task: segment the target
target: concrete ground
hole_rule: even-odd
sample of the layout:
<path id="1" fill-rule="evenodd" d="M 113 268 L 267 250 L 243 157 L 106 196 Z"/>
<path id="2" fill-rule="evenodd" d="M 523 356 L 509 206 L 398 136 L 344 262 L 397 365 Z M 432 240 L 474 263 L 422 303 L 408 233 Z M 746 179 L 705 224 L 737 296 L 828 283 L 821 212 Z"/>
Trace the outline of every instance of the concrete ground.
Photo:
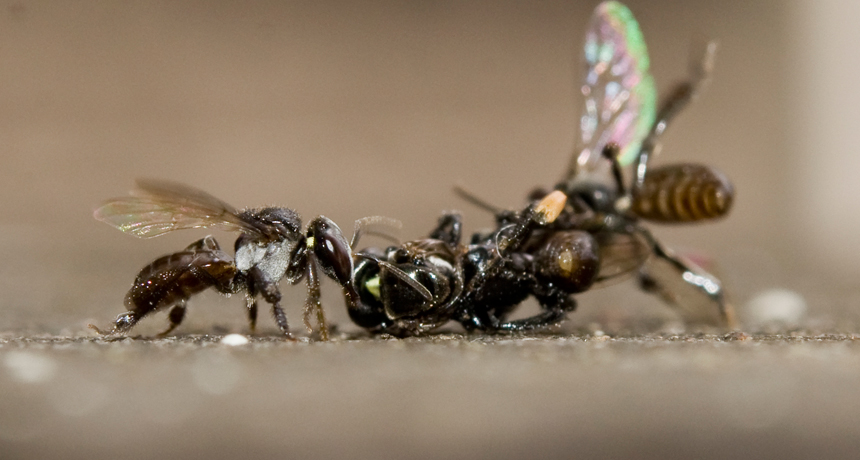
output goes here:
<path id="1" fill-rule="evenodd" d="M 127 2 L 120 0 L 45 2 L 14 0 L 0 6 L 0 255 L 0 459 L 329 458 L 855 458 L 860 444 L 860 372 L 857 334 L 860 329 L 860 226 L 856 110 L 860 103 L 855 67 L 857 1 L 627 1 L 647 40 L 652 71 L 662 93 L 686 75 L 692 36 L 718 38 L 721 47 L 711 85 L 666 134 L 661 164 L 692 162 L 715 166 L 732 178 L 738 197 L 730 218 L 715 224 L 652 228 L 664 244 L 712 263 L 738 310 L 745 331 L 805 331 L 790 335 L 673 335 L 683 330 L 655 300 L 618 285 L 576 296 L 580 306 L 561 336 L 493 337 L 442 334 L 423 339 L 387 340 L 351 332 L 340 291 L 325 279 L 323 298 L 329 319 L 343 328 L 334 341 L 285 343 L 266 331 L 243 346 L 221 336 L 247 330 L 242 300 L 208 292 L 194 298 L 177 338 L 104 340 L 86 332 L 87 322 L 104 327 L 123 309 L 123 297 L 136 273 L 157 257 L 179 250 L 209 232 L 181 232 L 142 242 L 94 220 L 91 211 L 106 199 L 127 194 L 137 176 L 175 180 L 204 189 L 238 207 L 276 205 L 294 208 L 306 219 L 325 214 L 348 232 L 358 218 L 383 214 L 404 221 L 403 239 L 423 238 L 444 210 L 463 210 L 467 235 L 493 224 L 491 216 L 449 193 L 456 183 L 498 206 L 520 209 L 529 190 L 560 181 L 579 133 L 582 40 L 596 0 L 426 2 L 389 0 Z M 307 288 L 282 285 L 287 316 L 297 328 Z M 163 313 L 132 332 L 147 337 L 165 328 Z M 214 232 L 225 249 L 237 235 Z M 388 244 L 370 235 L 361 245 Z M 259 326 L 273 330 L 270 317 Z"/>
<path id="2" fill-rule="evenodd" d="M 850 458 L 860 450 L 860 335 L 798 333 L 774 335 L 652 335 L 613 337 L 599 334 L 492 337 L 449 334 L 402 340 L 340 334 L 331 342 L 285 342 L 273 337 L 257 337 L 244 344 L 243 336 L 191 335 L 162 339 L 38 336 L 0 338 L 0 446 L 3 458 L 378 458 Z"/>

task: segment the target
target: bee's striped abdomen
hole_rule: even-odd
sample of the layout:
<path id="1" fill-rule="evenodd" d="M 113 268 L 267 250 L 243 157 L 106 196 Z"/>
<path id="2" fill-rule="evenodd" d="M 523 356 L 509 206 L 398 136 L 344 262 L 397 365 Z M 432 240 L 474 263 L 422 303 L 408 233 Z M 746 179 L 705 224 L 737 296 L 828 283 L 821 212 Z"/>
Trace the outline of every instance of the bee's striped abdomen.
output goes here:
<path id="1" fill-rule="evenodd" d="M 718 218 L 727 214 L 731 207 L 734 193 L 732 185 L 722 173 L 711 167 L 697 164 L 680 164 L 649 169 L 641 188 L 634 193 L 632 207 L 634 213 L 647 220 L 665 223 L 676 223 L 698 221 Z"/>

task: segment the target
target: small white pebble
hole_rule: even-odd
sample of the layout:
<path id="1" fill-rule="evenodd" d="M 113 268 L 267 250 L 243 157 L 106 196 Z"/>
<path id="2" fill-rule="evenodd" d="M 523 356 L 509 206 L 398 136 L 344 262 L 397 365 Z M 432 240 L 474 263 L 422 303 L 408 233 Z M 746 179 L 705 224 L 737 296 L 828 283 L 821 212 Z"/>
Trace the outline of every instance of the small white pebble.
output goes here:
<path id="1" fill-rule="evenodd" d="M 50 358 L 43 355 L 26 351 L 11 351 L 5 355 L 5 365 L 10 370 L 10 374 L 19 381 L 27 383 L 35 383 L 44 382 L 51 379 L 55 375 L 57 364 Z"/>
<path id="2" fill-rule="evenodd" d="M 234 334 L 229 334 L 223 337 L 220 341 L 220 343 L 230 346 L 238 346 L 245 345 L 249 343 L 249 339 L 245 336 L 240 334 Z"/>
<path id="3" fill-rule="evenodd" d="M 754 296 L 746 306 L 751 322 L 760 325 L 781 325 L 787 327 L 799 327 L 806 315 L 807 307 L 804 298 L 799 294 L 793 291 L 785 289 L 770 289 L 761 292 Z"/>

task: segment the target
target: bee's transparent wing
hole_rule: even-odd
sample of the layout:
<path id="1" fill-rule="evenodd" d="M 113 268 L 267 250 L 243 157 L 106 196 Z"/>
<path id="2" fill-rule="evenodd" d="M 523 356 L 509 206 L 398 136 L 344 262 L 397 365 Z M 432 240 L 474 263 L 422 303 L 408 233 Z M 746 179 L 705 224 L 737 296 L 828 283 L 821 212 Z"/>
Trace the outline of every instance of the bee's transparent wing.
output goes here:
<path id="1" fill-rule="evenodd" d="M 140 179 L 136 181 L 137 189 L 131 192 L 132 196 L 112 199 L 107 201 L 94 211 L 94 217 L 124 232 L 142 238 L 151 238 L 177 230 L 206 227 L 231 231 L 260 232 L 243 220 L 232 206 L 201 190 L 177 182 L 149 179 Z"/>
<path id="2" fill-rule="evenodd" d="M 629 275 L 636 274 L 650 256 L 652 252 L 651 246 L 646 238 L 639 232 L 630 233 L 614 232 L 602 232 L 596 235 L 601 254 L 601 265 L 594 287 L 603 287 L 627 279 Z"/>
<path id="3" fill-rule="evenodd" d="M 609 143 L 615 143 L 620 147 L 619 160 L 623 166 L 631 164 L 636 157 L 643 139 L 647 136 L 655 120 L 657 99 L 656 90 L 653 79 L 649 72 L 649 59 L 645 42 L 637 22 L 628 8 L 614 0 L 598 4 L 587 30 L 584 49 L 585 79 L 582 85 L 583 105 L 580 122 L 580 138 L 565 179 L 572 179 L 578 172 L 593 170 L 599 162 L 603 148 Z"/>
<path id="4" fill-rule="evenodd" d="M 675 254 L 655 240 L 649 233 L 641 231 L 627 232 L 602 232 L 595 235 L 601 250 L 601 266 L 593 288 L 604 287 L 626 279 L 631 275 L 637 275 L 642 286 L 645 290 L 659 296 L 678 312 L 687 323 L 725 327 L 735 327 L 733 306 L 726 302 L 719 280 L 691 261 Z"/>
<path id="5" fill-rule="evenodd" d="M 654 257 L 648 259 L 642 268 L 640 275 L 647 290 L 659 296 L 678 312 L 686 323 L 731 328 L 736 326 L 733 307 L 726 301 L 723 289 L 718 279 L 691 261 L 674 253 L 658 243 L 658 247 Z"/>

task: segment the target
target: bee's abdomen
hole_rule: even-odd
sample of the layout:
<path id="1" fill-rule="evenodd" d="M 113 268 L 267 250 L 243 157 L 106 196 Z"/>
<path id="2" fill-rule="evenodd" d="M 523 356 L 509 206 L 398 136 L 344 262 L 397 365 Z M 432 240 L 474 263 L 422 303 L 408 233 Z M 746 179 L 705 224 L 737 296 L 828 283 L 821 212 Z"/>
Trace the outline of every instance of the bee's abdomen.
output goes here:
<path id="1" fill-rule="evenodd" d="M 633 196 L 632 209 L 634 213 L 645 219 L 665 223 L 687 222 L 718 218 L 728 214 L 733 201 L 734 190 L 728 179 L 720 172 L 712 167 L 695 164 L 678 164 L 649 169 L 642 186 Z"/>
<path id="2" fill-rule="evenodd" d="M 210 287 L 228 284 L 237 271 L 232 260 L 216 252 L 200 252 L 182 251 L 158 259 L 145 268 L 140 272 L 126 296 L 125 305 L 142 316 L 149 313 L 187 299 L 193 295 Z"/>
<path id="3" fill-rule="evenodd" d="M 562 231 L 554 234 L 538 252 L 535 256 L 537 276 L 542 279 L 556 285 L 566 292 L 571 294 L 585 291 L 594 283 L 600 268 L 600 252 L 597 241 L 592 235 L 584 231 Z"/>

